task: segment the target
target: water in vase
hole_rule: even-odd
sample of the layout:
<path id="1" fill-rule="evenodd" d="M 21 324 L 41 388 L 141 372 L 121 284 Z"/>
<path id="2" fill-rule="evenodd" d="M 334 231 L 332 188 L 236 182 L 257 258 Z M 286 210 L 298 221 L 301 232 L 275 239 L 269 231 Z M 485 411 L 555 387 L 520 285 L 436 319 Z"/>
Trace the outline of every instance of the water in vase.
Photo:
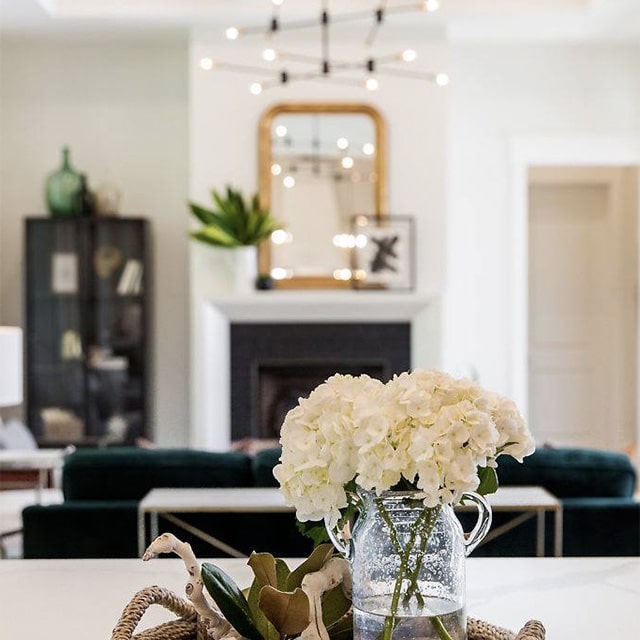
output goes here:
<path id="1" fill-rule="evenodd" d="M 464 610 L 459 604 L 449 600 L 437 598 L 429 598 L 421 614 L 405 611 L 400 607 L 397 623 L 394 628 L 392 636 L 393 640 L 440 640 L 447 637 L 438 631 L 438 623 L 444 628 L 452 640 L 466 640 L 466 618 Z M 385 621 L 385 608 L 388 612 L 389 599 L 387 596 L 371 598 L 362 603 L 365 609 L 354 607 L 354 640 L 381 640 Z M 440 621 L 431 621 L 435 615 Z"/>

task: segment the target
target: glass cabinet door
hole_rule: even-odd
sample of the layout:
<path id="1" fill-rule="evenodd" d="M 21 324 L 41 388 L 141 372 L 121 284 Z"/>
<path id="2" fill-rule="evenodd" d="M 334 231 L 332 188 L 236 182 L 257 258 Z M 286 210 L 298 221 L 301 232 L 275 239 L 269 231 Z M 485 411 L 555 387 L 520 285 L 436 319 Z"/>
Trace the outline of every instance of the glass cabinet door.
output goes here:
<path id="1" fill-rule="evenodd" d="M 147 434 L 147 310 L 148 300 L 147 221 L 135 218 L 72 219 L 28 218 L 26 225 L 26 300 L 27 322 L 26 333 L 27 409 L 29 425 L 41 445 L 86 444 L 125 444 Z"/>

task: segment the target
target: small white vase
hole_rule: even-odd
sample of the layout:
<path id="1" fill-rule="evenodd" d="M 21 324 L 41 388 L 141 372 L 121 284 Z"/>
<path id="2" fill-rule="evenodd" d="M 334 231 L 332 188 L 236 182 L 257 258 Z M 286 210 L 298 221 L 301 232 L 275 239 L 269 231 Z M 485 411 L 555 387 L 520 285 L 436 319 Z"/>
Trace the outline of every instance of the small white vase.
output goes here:
<path id="1" fill-rule="evenodd" d="M 245 246 L 228 250 L 232 253 L 234 283 L 233 288 L 234 292 L 240 294 L 249 293 L 255 289 L 255 285 L 258 273 L 257 258 L 257 246 Z"/>
<path id="2" fill-rule="evenodd" d="M 192 251 L 192 268 L 194 276 L 193 286 L 200 296 L 214 296 L 237 294 L 248 294 L 254 290 L 257 276 L 257 246 L 247 246 L 232 248 L 216 247 L 200 243 L 194 243 Z"/>

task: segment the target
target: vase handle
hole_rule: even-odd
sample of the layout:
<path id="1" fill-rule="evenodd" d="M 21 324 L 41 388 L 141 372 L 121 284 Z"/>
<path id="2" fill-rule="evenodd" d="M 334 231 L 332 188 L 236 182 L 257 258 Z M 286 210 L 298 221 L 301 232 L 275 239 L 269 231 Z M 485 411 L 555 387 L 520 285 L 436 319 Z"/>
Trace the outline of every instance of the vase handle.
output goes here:
<path id="1" fill-rule="evenodd" d="M 484 497 L 479 494 L 472 492 L 467 492 L 463 494 L 463 501 L 468 500 L 474 503 L 478 510 L 478 518 L 474 527 L 470 533 L 465 535 L 465 539 L 464 543 L 465 549 L 465 555 L 468 556 L 477 546 L 487 534 L 491 525 L 492 519 L 492 514 L 490 506 Z"/>
<path id="2" fill-rule="evenodd" d="M 345 559 L 350 560 L 350 555 L 352 547 L 350 539 L 344 535 L 343 530 L 339 530 L 337 526 L 330 527 L 328 523 L 328 517 L 325 517 L 325 527 L 330 540 L 336 549 Z"/>

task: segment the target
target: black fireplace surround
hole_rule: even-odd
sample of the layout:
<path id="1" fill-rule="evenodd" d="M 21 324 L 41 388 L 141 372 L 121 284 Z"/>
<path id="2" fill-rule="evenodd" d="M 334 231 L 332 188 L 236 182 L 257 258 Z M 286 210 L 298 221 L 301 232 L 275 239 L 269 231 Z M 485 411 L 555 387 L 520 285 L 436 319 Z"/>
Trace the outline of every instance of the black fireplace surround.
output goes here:
<path id="1" fill-rule="evenodd" d="M 245 438 L 277 438 L 281 424 L 288 410 L 297 404 L 298 398 L 306 396 L 319 384 L 335 373 L 359 375 L 364 373 L 384 381 L 410 368 L 411 352 L 411 328 L 409 323 L 363 323 L 305 324 L 232 323 L 230 327 L 231 351 L 231 436 L 233 441 Z"/>

